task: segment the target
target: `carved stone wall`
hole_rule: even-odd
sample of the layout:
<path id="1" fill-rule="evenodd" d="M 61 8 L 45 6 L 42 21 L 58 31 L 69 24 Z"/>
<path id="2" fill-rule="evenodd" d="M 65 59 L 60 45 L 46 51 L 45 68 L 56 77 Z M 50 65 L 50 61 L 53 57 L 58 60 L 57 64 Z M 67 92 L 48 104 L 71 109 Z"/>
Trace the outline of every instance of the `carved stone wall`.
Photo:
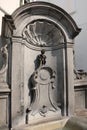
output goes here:
<path id="1" fill-rule="evenodd" d="M 11 120 L 10 112 L 11 108 L 10 110 L 10 90 L 9 86 L 8 82 L 9 84 L 7 76 L 8 74 L 8 48 L 9 48 L 7 43 L 5 44 L 3 45 L 5 46 L 1 46 L 0 49 L 0 114 L 1 112 L 0 121 L 0 128 L 4 129 L 8 129 L 10 126 L 10 118 Z"/>
<path id="2" fill-rule="evenodd" d="M 85 116 L 86 116 L 87 108 L 87 72 L 86 72 L 83 70 L 74 70 L 74 76 L 75 74 L 74 80 L 75 78 L 74 82 L 74 86 L 75 96 L 75 110 L 76 114 L 82 116 L 80 115 Z"/>
<path id="3" fill-rule="evenodd" d="M 77 26 L 73 19 L 71 18 L 69 14 L 59 7 L 49 3 L 41 2 L 34 2 L 32 3 L 26 4 L 17 9 L 11 16 L 5 16 L 3 19 L 3 23 L 4 27 L 2 35 L 10 39 L 11 57 L 8 57 L 6 49 L 7 46 L 1 49 L 4 51 L 4 64 L 5 66 L 2 65 L 6 70 L 10 68 L 10 75 L 8 70 L 4 76 L 4 80 L 6 83 L 6 75 L 10 76 L 9 84 L 11 88 L 11 96 L 9 92 L 7 92 L 11 97 L 10 104 L 11 113 L 9 113 L 12 122 L 10 127 L 14 128 L 19 125 L 22 125 L 28 123 L 32 124 L 47 121 L 54 120 L 58 120 L 61 116 L 72 115 L 74 114 L 74 88 L 73 67 L 74 69 L 73 62 L 73 39 L 79 34 L 80 30 Z M 7 109 L 6 104 L 6 100 L 0 102 L 3 102 L 3 106 Z M 3 115 L 5 121 L 5 115 L 7 114 Z M 9 63 L 7 67 L 7 62 Z M 2 112 L 2 107 L 1 110 Z"/>

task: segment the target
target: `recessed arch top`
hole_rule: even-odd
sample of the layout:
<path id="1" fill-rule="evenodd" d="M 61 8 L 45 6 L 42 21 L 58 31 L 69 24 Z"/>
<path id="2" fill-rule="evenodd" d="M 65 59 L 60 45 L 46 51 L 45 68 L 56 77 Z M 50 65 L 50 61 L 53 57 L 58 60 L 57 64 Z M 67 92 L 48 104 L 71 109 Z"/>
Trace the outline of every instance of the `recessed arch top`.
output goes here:
<path id="1" fill-rule="evenodd" d="M 39 16 L 37 17 L 41 18 L 39 17 L 44 16 L 53 20 L 54 21 L 56 21 L 61 27 L 62 28 L 63 28 L 67 35 L 70 39 L 74 39 L 79 33 L 81 31 L 80 27 L 79 29 L 75 22 L 72 18 L 66 11 L 59 7 L 55 5 L 50 3 L 44 2 L 38 1 L 40 2 L 32 2 L 24 5 L 20 7 L 14 12 L 13 13 L 12 15 L 16 29 L 17 30 L 14 32 L 19 32 L 17 31 L 22 29 L 23 31 L 23 29 L 26 25 L 26 22 L 23 21 L 25 21 L 27 21 L 25 20 L 30 18 L 31 20 L 33 16 L 36 17 L 34 16 Z M 22 21 L 23 23 L 22 25 Z"/>

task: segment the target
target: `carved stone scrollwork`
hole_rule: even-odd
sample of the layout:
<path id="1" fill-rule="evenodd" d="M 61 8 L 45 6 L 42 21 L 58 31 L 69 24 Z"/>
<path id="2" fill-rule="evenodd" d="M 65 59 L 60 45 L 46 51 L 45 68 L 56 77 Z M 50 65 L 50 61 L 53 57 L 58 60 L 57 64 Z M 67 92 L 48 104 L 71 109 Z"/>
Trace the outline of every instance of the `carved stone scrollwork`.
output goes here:
<path id="1" fill-rule="evenodd" d="M 0 70 L 0 82 L 4 83 L 5 81 L 6 83 L 6 73 L 8 66 L 8 55 L 7 44 L 3 47 L 1 47 L 0 52 L 0 53 L 2 57 L 2 66 Z"/>
<path id="2" fill-rule="evenodd" d="M 42 63 L 43 60 L 41 60 L 41 64 L 40 65 L 35 71 L 32 75 L 30 79 L 31 84 L 30 89 L 30 94 L 31 98 L 30 105 L 28 109 L 30 113 L 31 116 L 36 116 L 38 114 L 42 117 L 48 117 L 48 113 L 51 112 L 53 114 L 55 114 L 57 112 L 61 113 L 61 111 L 59 107 L 58 106 L 57 102 L 53 99 L 53 94 L 52 96 L 53 90 L 57 87 L 53 84 L 55 84 L 56 72 L 50 67 L 45 65 L 46 63 L 46 57 L 44 54 L 45 58 L 45 63 Z M 39 57 L 41 56 L 42 58 L 42 54 L 40 54 Z"/>
<path id="3" fill-rule="evenodd" d="M 41 116 L 42 115 L 45 116 L 45 115 L 48 111 L 52 111 L 54 112 L 58 110 L 59 109 L 57 105 L 58 104 L 53 101 L 51 93 L 52 89 L 55 89 L 55 87 L 54 83 L 56 75 L 55 71 L 54 71 L 49 67 L 41 67 L 41 68 L 34 72 L 33 76 L 32 77 L 32 82 L 33 86 L 30 91 L 34 92 L 34 96 L 32 101 L 31 102 L 31 106 L 30 106 L 32 110 L 36 108 L 36 111 L 38 111 L 34 113 L 34 110 L 32 114 L 34 115 L 36 113 L 39 112 Z M 45 95 L 46 99 L 45 98 L 43 102 L 43 98 Z"/>
<path id="4" fill-rule="evenodd" d="M 87 72 L 86 72 L 83 70 L 74 70 L 75 79 L 74 77 L 75 80 L 87 79 Z"/>

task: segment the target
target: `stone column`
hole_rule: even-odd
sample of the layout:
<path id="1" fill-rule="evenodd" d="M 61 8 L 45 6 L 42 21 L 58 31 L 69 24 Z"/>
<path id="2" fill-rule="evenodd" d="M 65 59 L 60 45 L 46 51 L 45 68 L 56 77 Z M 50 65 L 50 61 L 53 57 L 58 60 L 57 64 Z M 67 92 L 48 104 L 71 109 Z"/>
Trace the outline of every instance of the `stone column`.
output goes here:
<path id="1" fill-rule="evenodd" d="M 12 112 L 12 116 L 13 128 L 15 124 L 16 126 L 18 121 L 18 124 L 24 123 L 23 119 L 24 111 L 24 76 L 23 78 L 24 74 L 24 51 L 23 53 L 24 49 L 24 46 L 22 44 L 22 39 L 20 38 L 12 38 L 12 77 L 11 86 L 12 92 L 11 96 Z"/>
<path id="2" fill-rule="evenodd" d="M 74 93 L 74 73 L 73 69 L 74 71 L 73 57 L 73 44 L 71 43 L 67 43 L 66 52 L 66 113 L 69 117 L 70 114 L 70 116 L 74 114 L 74 96 L 75 98 Z"/>

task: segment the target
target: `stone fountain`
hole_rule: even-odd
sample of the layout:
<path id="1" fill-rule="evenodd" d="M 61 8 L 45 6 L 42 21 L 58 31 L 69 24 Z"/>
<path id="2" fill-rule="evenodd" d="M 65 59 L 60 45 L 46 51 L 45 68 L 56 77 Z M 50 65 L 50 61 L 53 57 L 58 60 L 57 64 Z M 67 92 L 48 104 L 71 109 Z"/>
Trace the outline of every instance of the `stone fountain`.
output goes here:
<path id="1" fill-rule="evenodd" d="M 68 13 L 61 8 L 50 3 L 42 2 L 31 2 L 33 3 L 28 3 L 20 7 L 11 15 L 6 15 L 3 17 L 2 28 L 2 33 L 0 49 L 0 109 L 0 114 L 1 112 L 0 121 L 0 127 L 3 129 L 24 129 L 28 130 L 33 129 L 47 129 L 51 130 L 59 128 L 63 128 L 69 118 L 70 117 L 76 115 L 76 111 L 79 105 L 76 105 L 75 100 L 78 101 L 77 96 L 77 90 L 82 84 L 83 78 L 77 78 L 84 75 L 85 87 L 85 93 L 86 91 L 87 79 L 87 75 L 81 71 L 76 71 L 74 67 L 74 38 L 78 35 L 81 30 L 77 26 L 75 22 Z M 86 104 L 84 108 L 86 111 Z M 80 85 L 77 83 L 80 82 Z"/>

